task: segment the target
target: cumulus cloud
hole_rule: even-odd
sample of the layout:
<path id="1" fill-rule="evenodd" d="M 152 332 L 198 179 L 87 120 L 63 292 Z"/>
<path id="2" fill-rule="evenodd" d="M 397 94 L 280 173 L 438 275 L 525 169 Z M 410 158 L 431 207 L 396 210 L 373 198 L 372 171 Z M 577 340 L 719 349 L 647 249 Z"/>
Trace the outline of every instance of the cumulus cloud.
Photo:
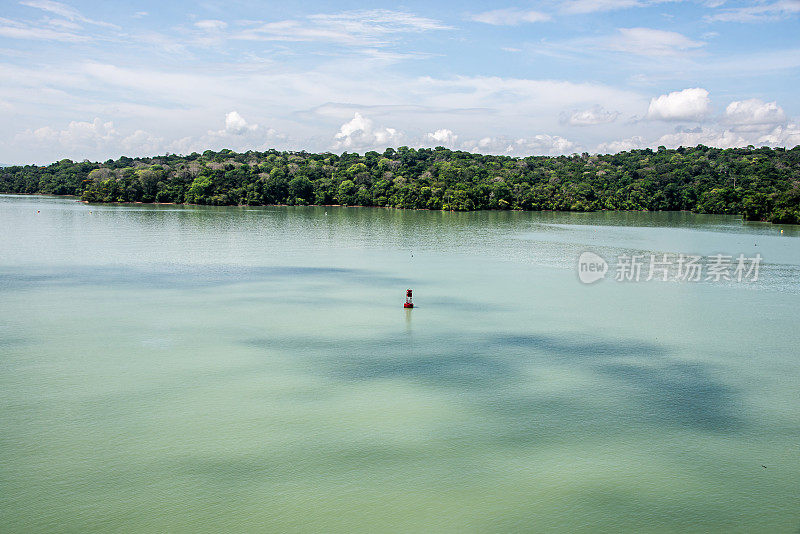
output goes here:
<path id="1" fill-rule="evenodd" d="M 668 148 L 675 148 L 679 146 L 695 146 L 699 144 L 721 148 L 726 148 L 746 146 L 752 144 L 752 140 L 744 138 L 738 133 L 728 129 L 722 130 L 703 127 L 687 131 L 679 131 L 661 136 L 657 141 L 657 145 L 662 145 Z"/>
<path id="2" fill-rule="evenodd" d="M 758 131 L 745 131 L 729 128 L 701 127 L 690 130 L 679 130 L 662 136 L 651 145 L 663 145 L 670 149 L 680 146 L 695 146 L 699 144 L 721 148 L 745 147 L 749 145 L 760 146 L 778 146 L 793 147 L 800 144 L 800 127 L 794 124 L 776 126 L 770 129 Z"/>
<path id="3" fill-rule="evenodd" d="M 660 96 L 651 100 L 647 114 L 647 119 L 662 120 L 701 120 L 709 114 L 711 109 L 708 91 L 702 88 L 690 88 Z"/>
<path id="4" fill-rule="evenodd" d="M 100 104 L 117 111 L 115 124 L 150 131 L 166 138 L 168 142 L 223 128 L 225 113 L 235 109 L 248 121 L 290 132 L 295 141 L 286 148 L 320 151 L 331 149 L 334 135 L 342 124 L 352 119 L 356 111 L 382 125 L 413 134 L 392 146 L 421 141 L 425 133 L 445 127 L 459 134 L 458 143 L 468 138 L 505 133 L 513 138 L 539 132 L 566 134 L 557 130 L 559 110 L 584 109 L 599 101 L 608 109 L 629 110 L 635 106 L 646 108 L 648 100 L 638 93 L 597 83 L 574 83 L 557 80 L 471 76 L 454 76 L 445 78 L 417 77 L 388 68 L 373 73 L 385 77 L 382 84 L 365 84 L 357 73 L 364 70 L 363 61 L 352 62 L 352 58 L 343 64 L 339 59 L 324 68 L 264 69 L 262 64 L 231 64 L 227 69 L 191 69 L 166 70 L 149 67 L 130 67 L 92 62 L 53 64 L 52 68 L 0 65 L 0 73 L 11 85 L 0 90 L 0 97 L 11 96 L 16 107 L 37 110 L 44 105 L 58 110 L 64 125 L 78 113 L 92 113 Z M 351 102 L 348 106 L 324 117 L 301 113 L 308 107 L 326 102 Z M 15 155 L 23 160 L 44 157 L 43 152 L 31 148 Z M 85 93 L 86 86 L 109 99 L 107 104 L 94 101 Z M 485 131 L 483 127 L 502 123 L 502 131 Z M 49 93 L 31 91 L 30 87 L 54 89 Z M 254 134 L 251 147 L 264 143 Z M 243 140 L 231 138 L 229 148 Z M 262 113 L 274 118 L 275 124 L 262 117 Z M 191 145 L 200 151 L 210 147 Z"/>
<path id="5" fill-rule="evenodd" d="M 355 111 L 353 119 L 343 124 L 334 137 L 333 149 L 340 150 L 357 150 L 382 149 L 400 144 L 404 136 L 401 132 L 393 128 L 375 127 L 372 121 Z"/>
<path id="6" fill-rule="evenodd" d="M 549 154 L 556 155 L 569 153 L 576 148 L 576 144 L 573 142 L 560 136 L 554 135 L 539 134 L 529 138 L 520 138 L 515 141 L 516 151 L 524 151 L 531 154 Z"/>
<path id="7" fill-rule="evenodd" d="M 118 138 L 118 133 L 115 129 L 112 121 L 104 122 L 99 118 L 95 118 L 92 122 L 80 121 L 71 121 L 65 129 L 60 130 L 47 126 L 33 130 L 29 129 L 17 136 L 17 140 L 34 142 L 38 144 L 55 144 L 67 149 L 98 149 Z"/>
<path id="8" fill-rule="evenodd" d="M 473 152 L 495 154 L 503 154 L 520 156 L 537 155 L 558 155 L 571 153 L 575 150 L 577 145 L 569 140 L 557 135 L 538 134 L 534 136 L 514 139 L 502 136 L 487 136 L 477 140 L 470 140 L 462 143 L 462 148 Z"/>
<path id="9" fill-rule="evenodd" d="M 227 133 L 237 135 L 242 135 L 250 131 L 254 131 L 259 129 L 258 124 L 248 124 L 246 120 L 236 111 L 231 111 L 225 115 L 225 126 L 224 133 Z"/>
<path id="10" fill-rule="evenodd" d="M 725 122 L 732 125 L 737 129 L 742 130 L 758 130 L 766 128 L 774 128 L 776 125 L 785 123 L 786 118 L 783 109 L 775 102 L 764 102 L 758 99 L 749 99 L 747 100 L 731 102 L 727 107 L 725 113 Z"/>
<path id="11" fill-rule="evenodd" d="M 673 132 L 656 137 L 648 141 L 639 135 L 628 138 L 599 144 L 596 148 L 596 153 L 614 153 L 649 147 L 664 146 L 668 148 L 687 147 L 692 147 L 700 144 L 720 148 L 746 147 L 750 145 L 757 146 L 787 147 L 791 148 L 800 144 L 800 124 L 777 125 L 766 130 L 754 131 L 744 131 L 731 128 L 709 127 L 700 127 L 688 129 L 678 128 Z"/>
<path id="12" fill-rule="evenodd" d="M 597 146 L 596 151 L 598 153 L 604 154 L 609 153 L 616 153 L 624 151 L 628 151 L 645 147 L 647 142 L 640 136 L 634 136 L 629 138 L 603 143 Z"/>
<path id="13" fill-rule="evenodd" d="M 502 136 L 492 137 L 494 136 L 486 136 L 479 139 L 473 139 L 467 140 L 461 143 L 461 148 L 468 151 L 477 153 L 500 154 L 513 155 L 516 149 L 515 140 Z"/>
<path id="14" fill-rule="evenodd" d="M 800 145 L 800 124 L 792 123 L 790 124 L 777 126 L 770 132 L 762 135 L 759 139 L 760 143 L 776 146 L 782 146 L 791 148 Z"/>
<path id="15" fill-rule="evenodd" d="M 502 135 L 492 135 L 460 141 L 458 136 L 451 130 L 443 128 L 425 134 L 419 146 L 429 146 L 433 144 L 450 148 L 464 150 L 479 153 L 502 154 L 518 156 L 537 155 L 558 155 L 572 153 L 577 147 L 576 143 L 557 135 L 540 134 L 527 137 L 514 138 Z"/>
<path id="16" fill-rule="evenodd" d="M 125 137 L 121 140 L 120 145 L 125 153 L 134 155 L 143 154 L 155 154 L 164 151 L 165 142 L 163 138 L 155 136 L 143 130 L 136 130 L 135 132 Z"/>
<path id="17" fill-rule="evenodd" d="M 37 147 L 41 150 L 51 151 L 59 157 L 72 157 L 76 159 L 82 159 L 87 157 L 101 159 L 120 155 L 122 151 L 132 154 L 154 154 L 164 149 L 164 140 L 142 130 L 138 130 L 128 135 L 119 132 L 112 121 L 104 121 L 96 117 L 93 121 L 71 121 L 66 128 L 60 129 L 49 126 L 26 130 L 15 136 L 15 143 L 29 147 Z"/>
<path id="18" fill-rule="evenodd" d="M 648 28 L 639 27 L 635 28 L 620 28 L 617 35 L 608 40 L 608 49 L 646 56 L 672 56 L 704 46 L 705 42 L 693 40 L 679 33 Z"/>
<path id="19" fill-rule="evenodd" d="M 542 22 L 552 20 L 549 15 L 538 11 L 517 9 L 510 8 L 508 9 L 500 9 L 488 11 L 476 14 L 471 17 L 471 20 L 492 25 L 498 25 L 515 26 L 524 23 Z"/>
<path id="20" fill-rule="evenodd" d="M 620 114 L 619 112 L 606 110 L 601 106 L 597 105 L 589 109 L 583 110 L 576 110 L 569 114 L 565 113 L 561 115 L 561 122 L 574 126 L 585 126 L 610 123 L 615 121 Z"/>
<path id="21" fill-rule="evenodd" d="M 239 151 L 268 149 L 285 142 L 287 137 L 273 129 L 249 123 L 235 110 L 226 114 L 224 128 L 217 130 L 209 130 L 205 135 L 189 136 L 173 141 L 167 141 L 162 137 L 141 129 L 128 132 L 118 130 L 113 122 L 96 118 L 92 121 L 72 121 L 63 129 L 46 126 L 36 129 L 28 129 L 15 136 L 14 143 L 27 149 L 35 148 L 55 159 L 66 157 L 77 159 L 87 158 L 101 160 L 122 155 L 136 156 L 161 154 L 166 152 L 181 153 L 201 152 L 208 149 L 228 148 Z"/>
<path id="22" fill-rule="evenodd" d="M 249 123 L 241 114 L 234 110 L 225 114 L 224 128 L 219 130 L 209 130 L 205 136 L 183 138 L 173 145 L 174 151 L 182 153 L 210 149 L 229 148 L 233 150 L 262 150 L 275 147 L 274 145 L 285 141 L 287 137 L 272 128 L 265 128 L 258 125 Z"/>
<path id="23" fill-rule="evenodd" d="M 425 135 L 425 141 L 436 144 L 437 146 L 454 147 L 458 138 L 458 135 L 454 134 L 452 130 L 446 129 L 439 129 L 433 132 L 430 132 Z"/>

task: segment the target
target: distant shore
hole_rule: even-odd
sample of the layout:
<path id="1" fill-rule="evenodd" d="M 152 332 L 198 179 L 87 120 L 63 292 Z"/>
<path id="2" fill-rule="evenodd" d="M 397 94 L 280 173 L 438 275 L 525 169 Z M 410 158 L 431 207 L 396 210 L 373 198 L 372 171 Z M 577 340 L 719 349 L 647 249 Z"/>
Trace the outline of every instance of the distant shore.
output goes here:
<path id="1" fill-rule="evenodd" d="M 64 160 L 48 165 L 0 168 L 0 191 L 11 193 L 43 193 L 78 196 L 87 203 L 134 203 L 171 205 L 250 206 L 351 206 L 443 211 L 480 211 L 635 212 L 686 211 L 705 214 L 739 215 L 745 220 L 800 225 L 800 146 L 791 149 L 749 148 L 718 149 L 700 145 L 690 148 L 636 150 L 604 155 L 538 156 L 520 157 L 496 156 L 444 149 L 416 149 L 405 147 L 377 152 L 340 154 L 276 151 L 236 153 L 232 150 L 141 158 L 122 157 L 101 163 Z"/>

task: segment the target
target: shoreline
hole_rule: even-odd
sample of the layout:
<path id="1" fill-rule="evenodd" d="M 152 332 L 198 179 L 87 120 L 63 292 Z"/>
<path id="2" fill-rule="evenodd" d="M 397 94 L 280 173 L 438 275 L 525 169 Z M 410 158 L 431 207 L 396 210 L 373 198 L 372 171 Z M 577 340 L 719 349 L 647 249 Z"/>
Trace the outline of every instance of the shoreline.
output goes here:
<path id="1" fill-rule="evenodd" d="M 490 210 L 436 210 L 424 208 L 405 208 L 389 206 L 374 206 L 331 204 L 308 204 L 304 205 L 276 204 L 263 204 L 255 205 L 241 204 L 219 205 L 164 202 L 92 202 L 81 200 L 77 195 L 64 195 L 40 193 L 0 193 L 0 195 L 19 196 L 48 196 L 62 198 L 72 198 L 80 203 L 88 205 L 144 205 L 167 206 L 184 206 L 224 208 L 295 207 L 327 207 L 350 208 L 371 208 L 392 210 L 460 213 L 489 212 L 572 213 L 687 213 L 698 215 L 725 215 L 737 217 L 744 223 L 761 223 L 776 226 L 786 226 L 795 227 L 800 225 L 784 223 L 773 223 L 763 220 L 745 220 L 741 214 L 710 214 L 698 213 L 687 210 L 608 210 L 604 209 L 591 211 L 553 210 L 524 210 L 520 209 Z"/>

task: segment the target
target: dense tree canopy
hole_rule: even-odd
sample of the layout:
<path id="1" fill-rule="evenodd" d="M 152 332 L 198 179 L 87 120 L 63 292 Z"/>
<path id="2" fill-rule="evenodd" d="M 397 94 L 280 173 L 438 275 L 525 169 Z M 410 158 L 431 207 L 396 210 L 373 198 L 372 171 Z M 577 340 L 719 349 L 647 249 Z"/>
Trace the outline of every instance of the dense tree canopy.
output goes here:
<path id="1" fill-rule="evenodd" d="M 533 156 L 522 158 L 484 155 L 445 149 L 388 148 L 382 153 L 344 154 L 270 151 L 238 153 L 228 150 L 147 158 L 122 157 L 102 163 L 62 161 L 46 166 L 14 166 L 0 169 L 0 192 L 75 195 L 89 202 L 167 202 L 220 205 L 315 204 L 338 204 L 438 210 L 469 210 L 492 209 L 583 211 L 606 210 L 689 210 L 702 213 L 742 214 L 745 219 L 800 224 L 800 146 L 790 150 L 763 148 L 719 149 L 700 146 L 692 148 L 638 150 L 611 155 Z"/>

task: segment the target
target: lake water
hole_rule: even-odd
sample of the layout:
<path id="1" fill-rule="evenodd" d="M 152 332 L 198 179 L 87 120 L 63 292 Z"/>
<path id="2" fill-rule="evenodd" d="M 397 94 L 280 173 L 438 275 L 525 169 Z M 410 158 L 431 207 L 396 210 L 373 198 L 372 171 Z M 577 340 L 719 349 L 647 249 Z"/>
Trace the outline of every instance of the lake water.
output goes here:
<path id="1" fill-rule="evenodd" d="M 668 213 L 452 213 L 328 207 L 223 208 L 137 205 L 90 206 L 65 198 L 0 196 L 0 531 L 5 532 L 734 532 L 797 533 L 800 528 L 800 227 L 744 223 L 734 217 Z M 618 254 L 762 255 L 758 281 L 643 281 L 615 281 Z M 578 281 L 577 257 L 589 249 L 612 263 L 605 280 L 588 286 Z M 415 310 L 402 309 L 406 288 L 414 288 Z"/>

